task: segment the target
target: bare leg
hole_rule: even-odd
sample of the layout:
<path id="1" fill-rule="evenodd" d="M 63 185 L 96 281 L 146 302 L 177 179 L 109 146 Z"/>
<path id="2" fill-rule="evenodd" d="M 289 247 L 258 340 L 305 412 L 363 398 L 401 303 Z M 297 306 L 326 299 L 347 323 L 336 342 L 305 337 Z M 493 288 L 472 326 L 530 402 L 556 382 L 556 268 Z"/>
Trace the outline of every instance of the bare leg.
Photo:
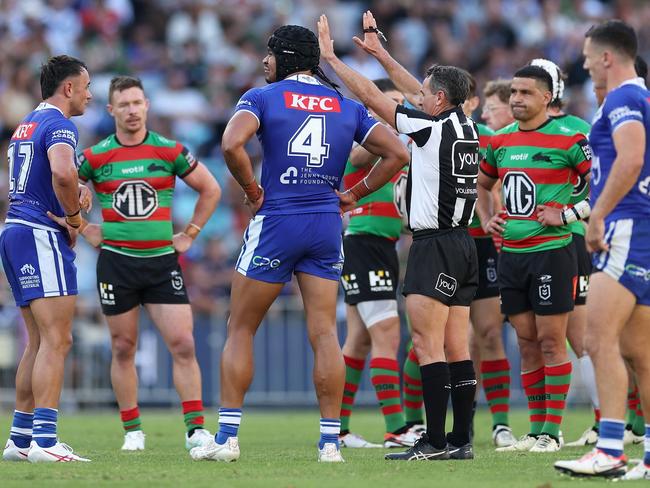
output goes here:
<path id="1" fill-rule="evenodd" d="M 72 343 L 72 337 L 71 332 L 76 296 L 63 296 L 36 299 L 30 303 L 30 309 L 38 330 L 40 338 L 40 345 L 34 362 L 32 378 L 32 386 L 35 407 L 44 408 L 58 408 L 64 376 L 64 362 Z"/>
<path id="2" fill-rule="evenodd" d="M 111 338 L 112 359 L 111 364 L 111 379 L 113 388 L 120 410 L 129 410 L 137 407 L 137 396 L 138 380 L 135 362 L 135 356 L 137 347 L 139 306 L 120 314 L 106 316 Z"/>
<path id="3" fill-rule="evenodd" d="M 473 301 L 470 306 L 470 314 L 473 327 L 475 332 L 475 336 L 479 346 L 481 360 L 485 361 L 496 360 L 505 358 L 505 354 L 502 336 L 503 324 L 503 316 L 500 311 L 499 298 L 487 298 Z"/>
<path id="4" fill-rule="evenodd" d="M 33 369 L 40 343 L 40 338 L 37 325 L 29 307 L 21 307 L 21 312 L 28 334 L 28 341 L 17 369 L 16 376 L 16 410 L 27 412 L 32 412 L 34 409 L 34 398 L 32 388 L 32 379 Z"/>
<path id="5" fill-rule="evenodd" d="M 233 277 L 231 295 L 231 311 L 228 323 L 228 333 L 221 358 L 221 406 L 227 408 L 241 408 L 245 394 L 251 383 L 254 371 L 253 350 L 253 338 L 261 322 L 269 308 L 282 290 L 284 283 L 268 283 L 248 278 L 235 271 Z M 336 408 L 340 408 L 340 396 Z"/>
<path id="6" fill-rule="evenodd" d="M 602 416 L 604 418 L 624 420 L 627 390 L 627 374 L 619 343 L 622 331 L 630 318 L 636 302 L 634 295 L 612 278 L 603 272 L 592 274 L 590 282 L 590 288 L 587 300 L 587 324 L 586 347 L 594 365 Z"/>
<path id="7" fill-rule="evenodd" d="M 347 334 L 342 350 L 344 355 L 356 359 L 365 359 L 371 349 L 371 339 L 367 329 L 360 316 L 356 306 L 346 304 Z"/>
<path id="8" fill-rule="evenodd" d="M 336 299 L 338 287 L 338 281 L 329 280 L 304 273 L 297 273 L 297 277 L 304 303 L 309 338 L 314 352 L 314 369 L 313 373 L 314 383 L 320 407 L 321 417 L 326 418 L 339 418 L 340 409 L 343 393 L 345 378 L 345 366 L 336 331 Z"/>
<path id="9" fill-rule="evenodd" d="M 173 366 L 173 380 L 181 401 L 200 400 L 202 396 L 201 385 L 201 374 L 195 353 L 195 346 L 193 334 L 193 321 L 191 308 L 189 304 L 146 304 L 146 308 L 161 334 L 172 356 Z"/>

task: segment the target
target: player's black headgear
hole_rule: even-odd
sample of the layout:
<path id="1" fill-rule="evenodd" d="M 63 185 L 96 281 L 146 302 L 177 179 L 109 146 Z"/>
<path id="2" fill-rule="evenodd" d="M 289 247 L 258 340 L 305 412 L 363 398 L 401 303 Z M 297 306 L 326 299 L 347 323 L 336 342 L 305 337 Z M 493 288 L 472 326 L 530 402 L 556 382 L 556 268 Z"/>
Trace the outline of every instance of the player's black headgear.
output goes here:
<path id="1" fill-rule="evenodd" d="M 274 55 L 276 60 L 276 79 L 279 81 L 294 73 L 301 71 L 309 71 L 316 75 L 335 89 L 339 86 L 329 80 L 319 66 L 320 54 L 318 39 L 312 31 L 304 27 L 296 25 L 285 25 L 276 29 L 269 39 L 268 47 Z"/>
<path id="2" fill-rule="evenodd" d="M 311 71 L 318 66 L 320 58 L 320 52 L 318 40 L 313 32 L 303 27 L 295 25 L 285 25 L 275 30 L 268 42 L 268 46 L 275 56 L 276 60 L 276 65 L 277 81 L 281 80 L 293 73 L 300 71 Z"/>

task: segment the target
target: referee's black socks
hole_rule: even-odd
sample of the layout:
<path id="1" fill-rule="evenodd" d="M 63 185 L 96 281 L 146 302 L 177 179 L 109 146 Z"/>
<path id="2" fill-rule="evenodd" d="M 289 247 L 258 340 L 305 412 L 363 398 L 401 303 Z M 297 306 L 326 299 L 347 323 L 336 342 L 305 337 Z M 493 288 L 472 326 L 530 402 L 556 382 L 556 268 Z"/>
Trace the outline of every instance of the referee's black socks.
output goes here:
<path id="1" fill-rule="evenodd" d="M 437 449 L 443 449 L 447 443 L 445 433 L 446 412 L 451 388 L 450 377 L 450 369 L 448 363 L 444 362 L 436 362 L 420 366 L 423 399 L 425 408 L 427 425 L 427 433 L 430 443 Z"/>
<path id="2" fill-rule="evenodd" d="M 448 438 L 453 445 L 458 447 L 466 444 L 470 442 L 470 436 L 473 414 L 473 406 L 477 383 L 472 360 L 465 360 L 448 364 L 449 368 L 451 387 L 451 396 L 454 420 L 453 421 L 453 429 Z"/>

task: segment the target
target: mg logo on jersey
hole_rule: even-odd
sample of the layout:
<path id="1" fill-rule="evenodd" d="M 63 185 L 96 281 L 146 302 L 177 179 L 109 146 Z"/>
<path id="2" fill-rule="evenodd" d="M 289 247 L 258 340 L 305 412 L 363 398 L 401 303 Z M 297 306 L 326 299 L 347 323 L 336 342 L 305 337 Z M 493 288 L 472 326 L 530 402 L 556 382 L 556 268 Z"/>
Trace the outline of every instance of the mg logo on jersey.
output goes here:
<path id="1" fill-rule="evenodd" d="M 457 177 L 462 178 L 478 178 L 479 156 L 479 142 L 471 140 L 456 140 L 452 146 L 452 174 Z"/>
<path id="2" fill-rule="evenodd" d="M 118 188 L 113 195 L 113 207 L 116 212 L 122 216 L 129 219 L 144 219 L 152 215 L 158 207 L 158 195 L 154 188 L 148 183 L 142 180 L 124 181 Z"/>
<path id="3" fill-rule="evenodd" d="M 334 112 L 338 113 L 341 111 L 339 101 L 336 97 L 308 95 L 290 92 L 283 92 L 286 109 L 287 108 L 313 112 Z"/>
<path id="4" fill-rule="evenodd" d="M 435 289 L 445 295 L 450 297 L 454 295 L 457 288 L 457 281 L 455 278 L 448 275 L 444 273 L 440 273 L 437 279 Z"/>
<path id="5" fill-rule="evenodd" d="M 390 273 L 386 270 L 379 270 L 375 271 L 369 271 L 369 280 L 370 288 L 372 292 L 390 291 L 394 290 L 393 289 L 392 279 L 390 277 Z"/>
<path id="6" fill-rule="evenodd" d="M 535 208 L 536 196 L 536 191 L 535 184 L 525 172 L 509 171 L 503 180 L 503 196 L 508 215 L 513 216 L 530 217 L 533 213 Z"/>

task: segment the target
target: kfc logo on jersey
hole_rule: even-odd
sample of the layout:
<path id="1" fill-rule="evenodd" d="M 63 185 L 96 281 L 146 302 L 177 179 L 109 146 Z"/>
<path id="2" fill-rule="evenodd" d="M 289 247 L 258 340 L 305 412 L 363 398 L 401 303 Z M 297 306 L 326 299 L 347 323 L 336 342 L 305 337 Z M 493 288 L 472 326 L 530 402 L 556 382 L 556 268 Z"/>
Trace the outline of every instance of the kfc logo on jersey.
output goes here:
<path id="1" fill-rule="evenodd" d="M 284 92 L 285 107 L 300 110 L 314 112 L 335 112 L 339 113 L 341 110 L 338 98 L 326 96 L 307 95 L 290 92 Z"/>
<path id="2" fill-rule="evenodd" d="M 33 122 L 28 123 L 19 125 L 14 132 L 11 139 L 16 140 L 22 140 L 31 139 L 32 136 L 38 124 L 39 123 Z"/>

